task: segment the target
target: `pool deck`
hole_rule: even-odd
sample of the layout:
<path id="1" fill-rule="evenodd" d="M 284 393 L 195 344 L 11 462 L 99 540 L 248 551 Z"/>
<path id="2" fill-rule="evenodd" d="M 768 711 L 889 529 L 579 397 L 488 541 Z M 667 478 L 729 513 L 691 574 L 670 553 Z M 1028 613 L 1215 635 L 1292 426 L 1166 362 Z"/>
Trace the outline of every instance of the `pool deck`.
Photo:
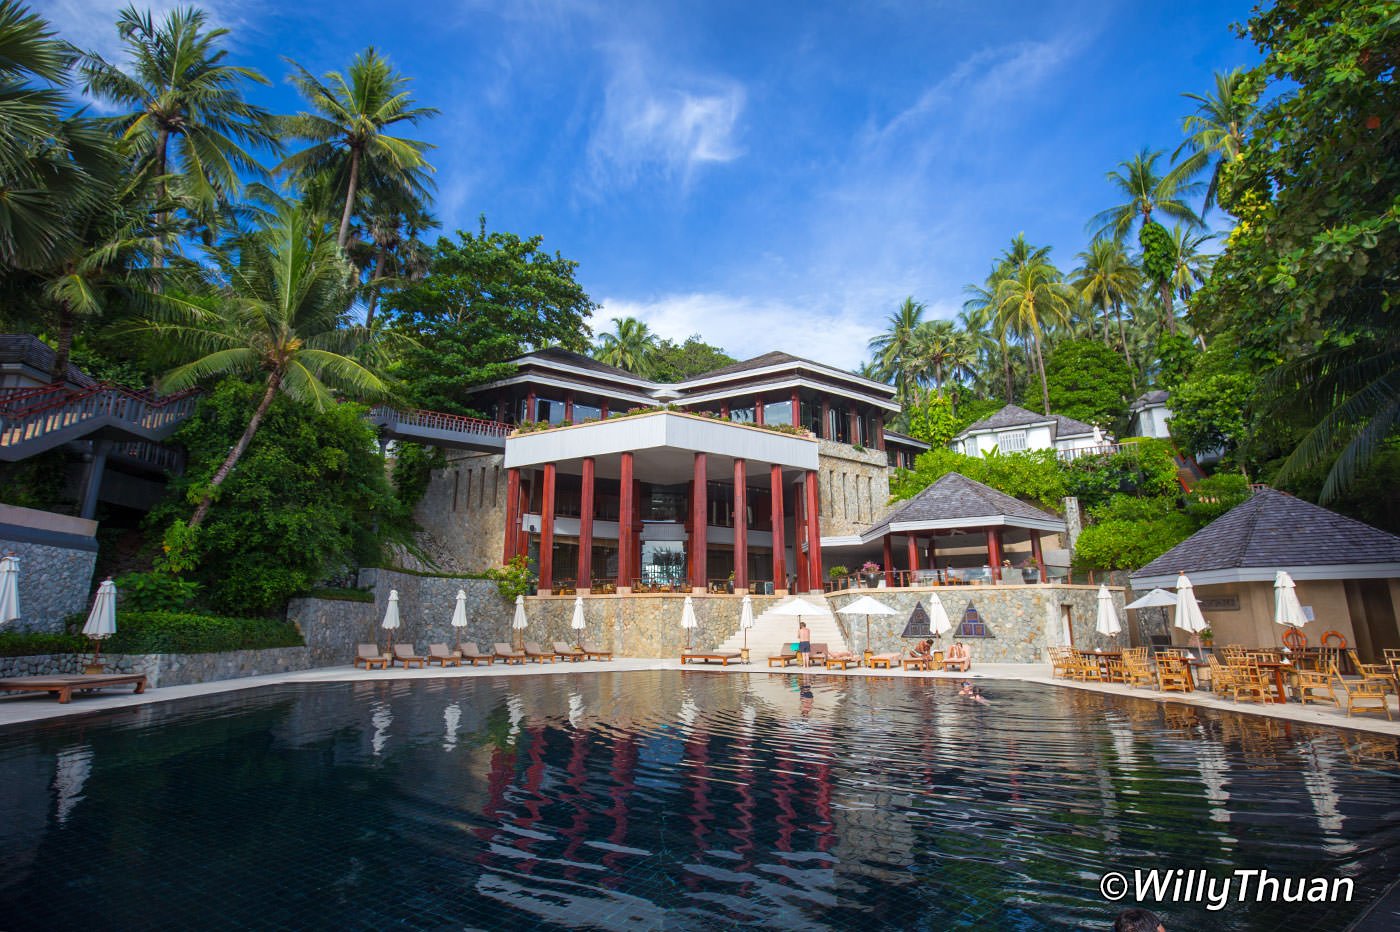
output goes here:
<path id="1" fill-rule="evenodd" d="M 1393 696 L 1389 700 L 1394 719 L 1389 721 L 1374 714 L 1347 717 L 1345 710 L 1320 705 L 1240 703 L 1220 699 L 1207 692 L 1165 694 L 1155 690 L 1133 689 L 1125 685 L 1069 682 L 1051 678 L 1049 664 L 986 664 L 975 668 L 970 674 L 873 670 L 863 668 L 840 670 L 788 668 L 770 669 L 763 663 L 737 664 L 681 664 L 678 659 L 622 659 L 600 662 L 512 665 L 455 668 L 366 670 L 345 666 L 151 689 L 139 695 L 122 686 L 119 692 L 86 694 L 62 705 L 42 694 L 0 696 L 0 728 L 104 712 L 112 712 L 180 699 L 203 697 L 268 686 L 309 683 L 387 681 L 485 676 L 536 676 L 683 669 L 693 673 L 800 675 L 856 677 L 1015 680 L 1059 688 L 1066 688 L 1257 715 L 1310 725 L 1326 725 L 1400 737 L 1400 707 Z"/>

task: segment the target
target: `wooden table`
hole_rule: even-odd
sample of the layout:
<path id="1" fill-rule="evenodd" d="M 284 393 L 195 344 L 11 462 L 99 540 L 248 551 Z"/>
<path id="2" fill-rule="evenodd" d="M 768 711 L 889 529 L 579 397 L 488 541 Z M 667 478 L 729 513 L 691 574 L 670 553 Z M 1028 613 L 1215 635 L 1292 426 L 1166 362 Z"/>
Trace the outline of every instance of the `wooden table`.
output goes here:
<path id="1" fill-rule="evenodd" d="M 73 675 L 34 676 L 0 679 L 0 690 L 31 691 L 56 693 L 59 703 L 69 703 L 74 691 L 90 691 L 108 686 L 135 684 L 134 693 L 139 694 L 145 692 L 147 677 L 143 674 L 79 674 Z"/>
<path id="2" fill-rule="evenodd" d="M 1286 687 L 1284 679 L 1284 671 L 1292 671 L 1297 668 L 1292 663 L 1279 661 L 1255 661 L 1256 666 L 1261 670 L 1272 671 L 1278 698 L 1269 701 L 1277 703 L 1284 703 L 1288 702 Z"/>
<path id="3" fill-rule="evenodd" d="M 1108 660 L 1122 660 L 1122 651 L 1098 651 L 1078 650 L 1077 652 L 1082 659 L 1095 659 L 1098 663 L 1100 674 L 1100 681 L 1108 682 Z"/>

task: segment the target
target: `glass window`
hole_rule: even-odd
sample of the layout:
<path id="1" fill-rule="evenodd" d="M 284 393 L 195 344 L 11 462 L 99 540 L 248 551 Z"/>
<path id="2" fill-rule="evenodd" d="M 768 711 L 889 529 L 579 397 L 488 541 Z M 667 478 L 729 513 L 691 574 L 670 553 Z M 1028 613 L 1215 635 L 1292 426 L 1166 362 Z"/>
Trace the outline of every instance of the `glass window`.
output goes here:
<path id="1" fill-rule="evenodd" d="M 764 423 L 770 425 L 790 425 L 792 421 L 792 407 L 790 401 L 772 402 L 764 405 Z"/>
<path id="2" fill-rule="evenodd" d="M 688 512 L 688 483 L 669 485 L 648 484 L 643 483 L 640 503 L 643 521 L 663 521 L 674 522 L 686 520 Z"/>
<path id="3" fill-rule="evenodd" d="M 1000 442 L 999 445 L 1002 452 L 1019 452 L 1027 450 L 1027 437 L 1025 431 L 1016 431 L 1003 433 L 999 437 Z"/>
<path id="4" fill-rule="evenodd" d="M 573 407 L 573 423 L 577 424 L 589 420 L 601 419 L 602 411 L 601 407 L 590 405 L 575 403 Z"/>
<path id="5" fill-rule="evenodd" d="M 533 419 L 540 422 L 546 422 L 552 424 L 563 424 L 565 415 L 565 405 L 563 401 L 540 398 L 536 398 L 536 415 Z"/>
<path id="6" fill-rule="evenodd" d="M 755 408 L 751 407 L 730 407 L 730 420 L 735 422 L 746 423 L 753 423 L 755 419 Z"/>

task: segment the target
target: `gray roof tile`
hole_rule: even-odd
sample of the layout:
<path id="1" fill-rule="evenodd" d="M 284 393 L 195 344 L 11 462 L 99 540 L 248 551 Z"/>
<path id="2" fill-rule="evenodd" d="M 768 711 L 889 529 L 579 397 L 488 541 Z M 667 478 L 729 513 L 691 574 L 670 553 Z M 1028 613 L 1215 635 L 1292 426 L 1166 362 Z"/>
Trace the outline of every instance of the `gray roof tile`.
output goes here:
<path id="1" fill-rule="evenodd" d="M 911 522 L 933 522 L 946 520 L 1008 517 L 1039 521 L 1061 521 L 1058 517 L 958 473 L 952 472 L 943 476 L 912 498 L 899 505 L 868 533 L 880 531 L 892 523 Z"/>
<path id="2" fill-rule="evenodd" d="M 1400 537 L 1388 533 L 1277 490 L 1263 489 L 1132 575 L 1138 577 L 1246 568 L 1280 568 L 1292 566 L 1384 563 L 1400 562 Z"/>
<path id="3" fill-rule="evenodd" d="M 1043 423 L 1050 420 L 1054 426 L 1054 438 L 1093 434 L 1094 426 L 1062 415 L 1053 414 L 1047 415 L 1034 412 L 1014 404 L 1008 404 L 998 411 L 964 429 L 958 436 L 963 437 L 974 432 L 997 430 Z"/>

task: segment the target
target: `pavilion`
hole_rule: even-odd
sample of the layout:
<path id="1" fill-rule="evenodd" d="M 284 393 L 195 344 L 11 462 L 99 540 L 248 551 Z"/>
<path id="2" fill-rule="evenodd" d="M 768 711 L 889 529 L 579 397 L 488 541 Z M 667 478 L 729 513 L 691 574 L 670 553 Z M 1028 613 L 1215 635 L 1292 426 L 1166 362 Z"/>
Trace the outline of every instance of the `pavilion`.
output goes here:
<path id="1" fill-rule="evenodd" d="M 910 581 L 928 571 L 929 580 L 946 581 L 960 570 L 970 570 L 974 579 L 984 567 L 987 582 L 1042 582 L 1048 579 L 1041 541 L 1042 535 L 1067 533 L 1065 520 L 953 471 L 940 478 L 859 536 L 863 544 L 881 541 L 887 585 L 894 585 L 896 538 L 900 538 Z M 1023 568 L 1034 566 L 1036 572 L 1028 573 L 1021 569 L 1009 579 L 1001 564 L 1019 552 Z"/>

